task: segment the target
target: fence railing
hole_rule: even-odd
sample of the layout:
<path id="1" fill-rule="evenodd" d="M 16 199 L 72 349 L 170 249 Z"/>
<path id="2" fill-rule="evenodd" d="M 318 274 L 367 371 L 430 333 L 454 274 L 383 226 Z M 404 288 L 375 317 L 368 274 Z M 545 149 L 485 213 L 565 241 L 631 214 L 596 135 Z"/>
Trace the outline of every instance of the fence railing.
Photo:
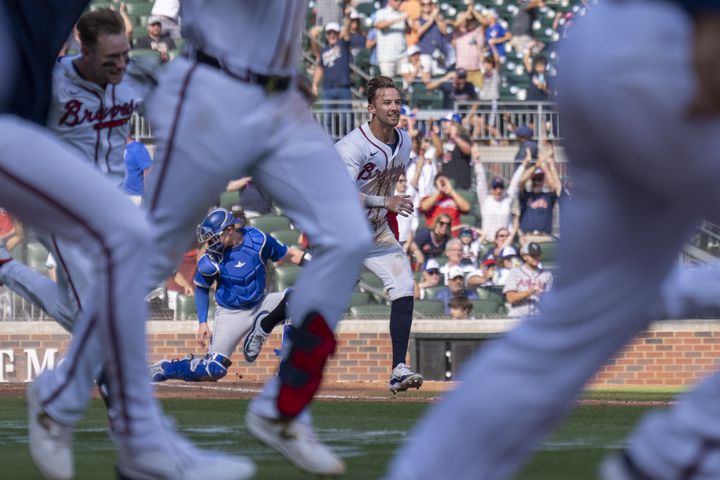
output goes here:
<path id="1" fill-rule="evenodd" d="M 548 102 L 457 102 L 454 106 L 454 110 L 419 110 L 415 112 L 417 125 L 421 132 L 429 131 L 431 122 L 438 125 L 448 113 L 459 112 L 463 118 L 463 125 L 471 132 L 473 139 L 501 144 L 506 143 L 516 138 L 514 131 L 521 126 L 528 126 L 533 129 L 535 140 L 561 140 L 560 119 L 555 104 Z M 371 116 L 367 109 L 367 102 L 363 100 L 317 100 L 312 107 L 313 116 L 333 138 L 337 140 L 359 125 L 369 120 Z M 136 113 L 131 121 L 135 138 L 142 141 L 153 141 L 153 135 L 148 121 Z"/>

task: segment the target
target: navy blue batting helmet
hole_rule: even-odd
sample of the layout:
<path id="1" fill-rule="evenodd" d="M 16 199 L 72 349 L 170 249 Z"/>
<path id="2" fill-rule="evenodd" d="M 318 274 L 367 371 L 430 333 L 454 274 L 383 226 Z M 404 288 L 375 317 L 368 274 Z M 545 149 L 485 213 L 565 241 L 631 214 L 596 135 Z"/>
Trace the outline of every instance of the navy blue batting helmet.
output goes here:
<path id="1" fill-rule="evenodd" d="M 225 229 L 233 225 L 237 225 L 244 226 L 243 217 L 238 217 L 228 210 L 221 208 L 217 208 L 210 212 L 196 228 L 196 233 L 197 239 L 200 244 L 206 244 L 209 251 L 218 254 L 222 253 L 223 247 L 221 240 L 221 236 Z"/>

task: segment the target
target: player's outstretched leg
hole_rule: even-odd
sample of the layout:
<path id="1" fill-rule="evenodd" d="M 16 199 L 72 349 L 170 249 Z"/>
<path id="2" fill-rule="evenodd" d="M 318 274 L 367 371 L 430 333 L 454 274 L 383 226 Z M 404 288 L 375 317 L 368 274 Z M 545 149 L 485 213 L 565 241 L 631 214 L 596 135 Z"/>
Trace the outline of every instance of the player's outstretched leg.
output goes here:
<path id="1" fill-rule="evenodd" d="M 284 292 L 284 296 L 278 305 L 270 312 L 266 315 L 258 315 L 254 320 L 253 327 L 247 335 L 243 344 L 243 350 L 244 356 L 247 362 L 254 363 L 260 353 L 265 342 L 275 326 L 279 325 L 287 319 L 286 307 L 290 291 L 289 289 Z"/>
<path id="2" fill-rule="evenodd" d="M 328 358 L 334 353 L 336 346 L 334 335 L 322 315 L 312 312 L 299 327 L 293 327 L 290 332 L 290 348 L 281 362 L 278 377 L 279 390 L 276 399 L 276 407 L 282 417 L 275 419 L 262 416 L 251 409 L 247 411 L 246 422 L 249 432 L 258 439 L 276 449 L 298 468 L 311 473 L 322 475 L 342 475 L 345 470 L 345 465 L 330 449 L 317 440 L 307 415 L 300 415 L 312 399 L 321 384 L 323 371 Z"/>
<path id="3" fill-rule="evenodd" d="M 150 367 L 151 379 L 154 382 L 161 382 L 170 379 L 174 379 L 183 380 L 187 382 L 214 382 L 224 377 L 227 373 L 228 368 L 232 365 L 232 361 L 223 355 L 218 353 L 209 353 L 202 357 L 195 357 L 191 353 L 187 358 L 170 360 L 164 359 L 154 364 Z"/>

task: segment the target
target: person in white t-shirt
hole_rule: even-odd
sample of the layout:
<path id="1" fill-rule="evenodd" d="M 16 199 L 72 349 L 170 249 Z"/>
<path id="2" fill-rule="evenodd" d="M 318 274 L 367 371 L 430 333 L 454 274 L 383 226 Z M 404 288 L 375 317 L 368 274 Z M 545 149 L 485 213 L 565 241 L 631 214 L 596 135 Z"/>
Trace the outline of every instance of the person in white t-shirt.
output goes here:
<path id="1" fill-rule="evenodd" d="M 482 228 L 487 238 L 493 239 L 497 231 L 502 228 L 510 228 L 512 224 L 512 204 L 518 193 L 521 178 L 529 159 L 525 159 L 521 166 L 517 168 L 512 177 L 509 185 L 506 190 L 504 178 L 495 176 L 490 182 L 490 190 L 489 192 L 483 163 L 478 159 L 473 163 L 476 176 L 476 193 L 480 204 Z"/>
<path id="2" fill-rule="evenodd" d="M 388 0 L 387 6 L 378 10 L 375 15 L 375 21 L 374 26 L 377 30 L 377 45 L 376 49 L 377 59 L 380 71 L 383 76 L 393 77 L 401 74 L 400 68 L 406 49 L 405 31 L 407 24 L 407 14 L 399 10 L 401 0 Z"/>

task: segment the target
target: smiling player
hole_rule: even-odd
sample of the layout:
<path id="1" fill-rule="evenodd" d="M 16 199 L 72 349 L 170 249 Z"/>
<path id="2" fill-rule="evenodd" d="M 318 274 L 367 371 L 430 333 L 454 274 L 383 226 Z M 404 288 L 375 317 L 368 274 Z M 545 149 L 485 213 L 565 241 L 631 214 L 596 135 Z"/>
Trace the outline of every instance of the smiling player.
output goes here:
<path id="1" fill-rule="evenodd" d="M 411 387 L 420 388 L 424 378 L 419 374 L 411 371 L 405 362 L 410 331 L 412 323 L 414 284 L 411 266 L 403 248 L 397 240 L 397 223 L 393 213 L 409 217 L 414 208 L 410 195 L 394 195 L 397 180 L 404 173 L 410 162 L 411 140 L 406 131 L 396 128 L 399 121 L 401 104 L 400 91 L 389 77 L 380 76 L 370 80 L 368 87 L 368 110 L 372 115 L 372 119 L 351 132 L 336 144 L 336 148 L 360 192 L 374 236 L 374 246 L 365 260 L 364 265 L 381 278 L 391 298 L 390 332 L 393 349 L 392 372 L 389 385 L 390 392 L 404 391 Z"/>

